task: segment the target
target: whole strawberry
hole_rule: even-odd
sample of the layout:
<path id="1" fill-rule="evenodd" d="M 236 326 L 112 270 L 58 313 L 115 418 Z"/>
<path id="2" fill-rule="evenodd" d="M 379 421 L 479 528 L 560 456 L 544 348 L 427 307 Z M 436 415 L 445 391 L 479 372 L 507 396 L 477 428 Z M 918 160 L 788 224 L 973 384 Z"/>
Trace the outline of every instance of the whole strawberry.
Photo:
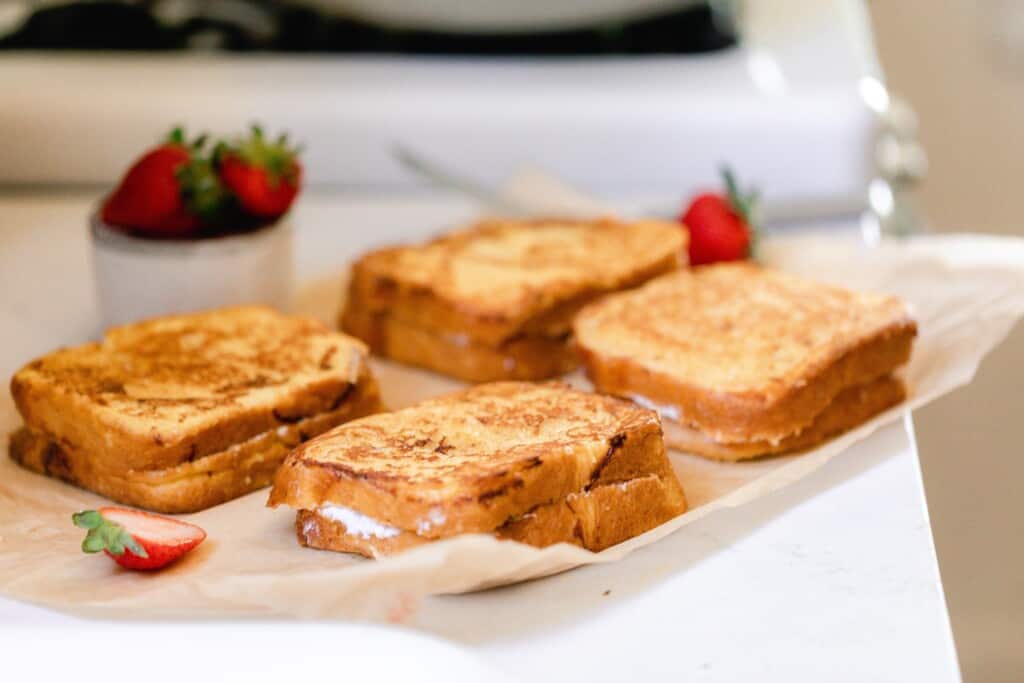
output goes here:
<path id="1" fill-rule="evenodd" d="M 723 261 L 743 260 L 751 255 L 754 233 L 754 223 L 752 218 L 757 198 L 756 192 L 741 193 L 731 171 L 724 168 L 723 175 L 727 190 L 727 196 L 715 193 L 703 193 L 694 198 L 680 219 L 689 230 L 689 260 L 691 265 L 700 265 Z"/>
<path id="2" fill-rule="evenodd" d="M 82 511 L 71 516 L 75 526 L 89 530 L 82 544 L 82 550 L 87 553 L 103 552 L 124 568 L 135 570 L 153 570 L 161 568 L 178 559 L 201 543 L 206 537 L 205 531 L 197 526 L 171 518 L 126 508 L 104 507 L 97 510 Z"/>
<path id="3" fill-rule="evenodd" d="M 260 126 L 253 126 L 249 137 L 233 143 L 221 143 L 214 154 L 218 172 L 224 184 L 237 199 L 242 210 L 251 215 L 268 220 L 276 219 L 287 212 L 299 192 L 303 169 L 297 158 L 299 150 L 288 143 L 286 133 L 273 140 L 266 139 Z"/>
<path id="4" fill-rule="evenodd" d="M 221 207 L 224 197 L 223 189 L 208 157 L 202 152 L 206 136 L 200 136 L 195 142 L 187 143 L 183 129 L 176 127 L 161 145 L 147 152 L 131 166 L 116 189 L 103 203 L 100 215 L 105 223 L 155 237 L 170 238 L 188 237 L 196 233 L 204 223 L 212 218 Z"/>

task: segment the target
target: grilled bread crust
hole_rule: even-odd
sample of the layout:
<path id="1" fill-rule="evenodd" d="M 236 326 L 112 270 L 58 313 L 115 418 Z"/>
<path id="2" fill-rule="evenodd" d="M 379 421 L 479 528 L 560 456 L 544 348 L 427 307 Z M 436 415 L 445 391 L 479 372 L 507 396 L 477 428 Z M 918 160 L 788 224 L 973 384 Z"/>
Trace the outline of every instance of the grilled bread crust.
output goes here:
<path id="1" fill-rule="evenodd" d="M 808 450 L 831 438 L 851 429 L 893 406 L 898 405 L 906 398 L 906 390 L 902 381 L 890 374 L 867 384 L 845 389 L 819 414 L 811 424 L 798 433 L 774 443 L 766 441 L 742 443 L 719 443 L 695 429 L 669 420 L 662 421 L 666 443 L 670 448 L 712 459 L 732 462 L 764 456 Z"/>
<path id="2" fill-rule="evenodd" d="M 11 380 L 11 392 L 27 427 L 57 443 L 68 452 L 88 454 L 96 467 L 111 471 L 166 469 L 217 453 L 272 429 L 340 408 L 366 365 L 366 345 L 309 318 L 285 316 L 269 308 L 252 306 L 161 318 L 110 329 L 101 342 L 53 352 L 23 367 Z"/>
<path id="3" fill-rule="evenodd" d="M 95 492 L 117 502 L 157 512 L 173 514 L 196 512 L 270 485 L 277 468 L 294 447 L 346 421 L 380 411 L 379 392 L 375 380 L 367 370 L 344 402 L 334 409 L 274 428 L 233 445 L 226 450 L 162 469 L 103 469 L 103 459 L 61 444 L 27 427 L 22 428 L 11 436 L 8 452 L 14 461 L 30 470 L 47 475 Z"/>
<path id="4" fill-rule="evenodd" d="M 568 342 L 568 334 L 559 337 L 523 336 L 508 340 L 495 347 L 481 344 L 460 333 L 440 333 L 404 323 L 384 313 L 373 314 L 351 307 L 344 310 L 343 329 L 366 342 L 373 353 L 404 363 L 425 368 L 469 382 L 480 382 L 504 380 L 538 380 L 562 375 L 574 369 L 578 364 L 575 352 Z"/>
<path id="5" fill-rule="evenodd" d="M 631 287 L 685 264 L 687 233 L 678 223 L 650 220 L 626 222 L 609 219 L 591 220 L 541 219 L 533 220 L 489 220 L 420 245 L 387 248 L 364 255 L 353 267 L 346 306 L 364 315 L 380 312 L 420 329 L 463 334 L 483 345 L 497 346 L 516 336 L 560 337 L 569 331 L 572 317 L 582 305 L 608 292 Z"/>
<path id="6" fill-rule="evenodd" d="M 613 295 L 584 309 L 574 320 L 575 343 L 588 376 L 599 391 L 619 395 L 640 395 L 677 411 L 681 421 L 720 443 L 778 442 L 808 426 L 843 389 L 882 377 L 908 361 L 917 326 L 902 302 L 893 297 L 853 292 L 745 263 L 706 266 L 665 276 L 633 291 Z"/>
<path id="7" fill-rule="evenodd" d="M 667 461 L 658 414 L 616 398 L 580 392 L 558 383 L 537 384 L 505 382 L 487 384 L 424 402 L 410 408 L 350 422 L 296 448 L 277 472 L 268 505 L 286 504 L 298 510 L 316 510 L 327 504 L 346 506 L 390 526 L 435 538 L 463 533 L 492 531 L 513 517 L 590 487 L 662 471 Z"/>
<path id="8" fill-rule="evenodd" d="M 674 476 L 670 472 L 667 476 L 647 475 L 621 482 L 596 486 L 588 490 L 571 494 L 562 500 L 540 506 L 522 515 L 509 520 L 492 532 L 497 538 L 543 547 L 563 542 L 573 544 L 597 552 L 652 529 L 686 511 L 687 505 L 682 489 Z M 410 531 L 404 531 L 392 537 L 384 538 L 349 533 L 343 523 L 328 519 L 315 512 L 302 510 L 296 514 L 296 530 L 300 545 L 334 551 L 356 553 L 372 558 L 394 554 L 431 541 Z"/>

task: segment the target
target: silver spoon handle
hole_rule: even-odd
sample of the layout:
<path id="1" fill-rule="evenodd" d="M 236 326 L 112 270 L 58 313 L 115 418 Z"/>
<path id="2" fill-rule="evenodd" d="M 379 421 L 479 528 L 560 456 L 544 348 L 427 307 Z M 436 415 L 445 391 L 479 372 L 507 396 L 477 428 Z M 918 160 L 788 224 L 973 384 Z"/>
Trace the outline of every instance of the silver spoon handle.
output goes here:
<path id="1" fill-rule="evenodd" d="M 395 158 L 407 169 L 436 185 L 459 192 L 476 200 L 491 209 L 506 215 L 521 216 L 531 214 L 531 208 L 521 203 L 509 201 L 496 189 L 482 185 L 464 176 L 459 175 L 417 154 L 407 147 L 399 144 L 394 146 L 393 151 Z"/>

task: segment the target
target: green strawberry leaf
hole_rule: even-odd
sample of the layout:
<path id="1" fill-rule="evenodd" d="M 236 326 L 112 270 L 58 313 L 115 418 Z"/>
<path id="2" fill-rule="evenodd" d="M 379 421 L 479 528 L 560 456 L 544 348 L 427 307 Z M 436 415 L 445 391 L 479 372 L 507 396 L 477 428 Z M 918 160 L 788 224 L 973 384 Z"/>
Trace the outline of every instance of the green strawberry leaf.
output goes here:
<path id="1" fill-rule="evenodd" d="M 193 156 L 192 159 L 178 168 L 176 174 L 183 198 L 191 211 L 202 219 L 211 222 L 224 207 L 228 199 L 228 194 L 217 173 L 212 160 L 204 156 Z"/>
<path id="2" fill-rule="evenodd" d="M 728 200 L 733 209 L 742 219 L 747 226 L 749 232 L 750 244 L 748 251 L 748 257 L 756 260 L 759 233 L 758 218 L 758 207 L 760 199 L 759 190 L 753 189 L 745 193 L 741 190 L 734 174 L 729 167 L 723 166 L 721 171 L 726 187 Z"/>
<path id="3" fill-rule="evenodd" d="M 84 529 L 94 529 L 102 525 L 103 519 L 99 512 L 92 510 L 88 510 L 72 514 L 72 520 L 75 526 Z"/>
<path id="4" fill-rule="evenodd" d="M 725 183 L 728 197 L 731 202 L 740 198 L 741 194 L 734 174 L 729 166 L 723 166 L 720 171 Z"/>
<path id="5" fill-rule="evenodd" d="M 106 550 L 117 557 L 123 555 L 126 549 L 138 557 L 147 558 L 148 554 L 141 544 L 123 527 L 104 518 L 98 511 L 90 510 L 72 514 L 72 519 L 75 526 L 88 530 L 81 546 L 83 553 L 94 553 Z"/>
<path id="6" fill-rule="evenodd" d="M 185 146 L 186 144 L 186 138 L 184 128 L 181 126 L 177 126 L 167 135 L 167 142 L 171 144 Z"/>
<path id="7" fill-rule="evenodd" d="M 94 533 L 90 531 L 83 540 L 82 547 L 83 552 L 88 553 L 95 553 L 103 550 L 106 546 L 106 540 L 99 534 Z"/>
<path id="8" fill-rule="evenodd" d="M 753 226 L 754 211 L 758 200 L 758 192 L 754 190 L 748 193 L 744 194 L 741 190 L 731 169 L 727 167 L 723 167 L 721 171 L 726 187 L 728 199 L 733 209 L 749 226 Z"/>
<path id="9" fill-rule="evenodd" d="M 147 558 L 148 554 L 141 544 L 139 544 L 137 540 L 124 530 L 122 530 L 122 534 L 119 540 L 122 545 L 129 550 L 132 554 L 142 558 Z"/>

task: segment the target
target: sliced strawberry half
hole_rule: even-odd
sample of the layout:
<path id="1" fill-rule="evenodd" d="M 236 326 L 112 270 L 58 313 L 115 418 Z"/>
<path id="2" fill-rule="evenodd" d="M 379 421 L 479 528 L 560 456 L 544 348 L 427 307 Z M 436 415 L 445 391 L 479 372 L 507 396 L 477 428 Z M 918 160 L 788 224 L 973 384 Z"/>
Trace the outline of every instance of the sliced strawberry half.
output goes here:
<path id="1" fill-rule="evenodd" d="M 96 510 L 87 510 L 72 515 L 73 524 L 88 531 L 81 548 L 88 554 L 102 551 L 123 567 L 134 570 L 152 570 L 159 569 L 177 560 L 197 546 L 206 538 L 206 532 L 198 526 L 175 519 L 132 509 L 116 507 L 103 507 Z"/>

